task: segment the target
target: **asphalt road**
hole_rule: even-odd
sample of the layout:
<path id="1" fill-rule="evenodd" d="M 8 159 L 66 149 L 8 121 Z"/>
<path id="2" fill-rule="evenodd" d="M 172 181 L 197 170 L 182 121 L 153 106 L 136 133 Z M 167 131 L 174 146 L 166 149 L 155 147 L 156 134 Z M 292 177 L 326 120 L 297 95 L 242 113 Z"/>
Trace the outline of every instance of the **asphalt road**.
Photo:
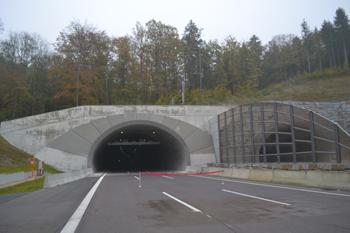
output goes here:
<path id="1" fill-rule="evenodd" d="M 103 179 L 86 210 L 75 232 L 196 232 L 333 232 L 350 232 L 350 192 L 336 191 L 289 186 L 267 183 L 225 178 L 224 185 L 219 177 L 209 176 L 159 176 L 143 175 L 141 181 L 142 188 L 138 186 L 137 174 L 108 173 Z M 0 195 L 0 232 L 60 232 L 98 179 L 97 175 L 54 188 L 42 190 L 14 197 L 1 203 Z"/>

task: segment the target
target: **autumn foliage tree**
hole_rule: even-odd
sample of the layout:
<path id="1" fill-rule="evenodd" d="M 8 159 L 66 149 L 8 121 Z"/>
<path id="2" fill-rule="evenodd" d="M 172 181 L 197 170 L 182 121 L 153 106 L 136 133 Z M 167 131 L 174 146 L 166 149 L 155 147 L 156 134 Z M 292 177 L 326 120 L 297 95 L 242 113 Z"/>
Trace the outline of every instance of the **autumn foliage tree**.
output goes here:
<path id="1" fill-rule="evenodd" d="M 348 54 L 350 33 L 348 16 L 343 8 L 337 8 L 333 21 L 324 21 L 319 29 L 311 29 L 305 19 L 301 23 L 301 35 L 283 34 L 275 36 L 264 46 L 258 36 L 254 35 L 247 41 L 238 41 L 232 36 L 228 36 L 222 41 L 215 40 L 206 41 L 201 38 L 203 30 L 191 19 L 180 34 L 176 27 L 153 19 L 143 25 L 137 21 L 131 35 L 111 36 L 90 23 L 74 20 L 59 33 L 55 43 L 51 45 L 44 39 L 35 33 L 21 32 L 9 32 L 4 40 L 0 40 L 0 121 L 81 105 L 158 104 L 181 103 L 183 93 L 187 104 L 205 104 L 221 101 L 232 95 L 250 95 L 263 88 L 275 83 L 280 83 L 301 75 L 310 76 L 315 74 L 348 72 Z M 0 21 L 0 33 L 4 31 L 4 26 Z M 184 94 L 181 86 L 185 83 Z"/>
<path id="2" fill-rule="evenodd" d="M 49 80 L 55 85 L 56 93 L 53 97 L 53 100 L 57 100 L 63 98 L 65 103 L 64 107 L 72 107 L 73 103 L 77 106 L 80 104 L 84 105 L 89 104 L 98 104 L 101 102 L 102 92 L 99 79 L 98 78 L 98 70 L 94 67 L 91 66 L 99 56 L 98 51 L 94 45 L 97 41 L 98 35 L 104 33 L 100 31 L 97 31 L 95 27 L 87 23 L 83 24 L 76 20 L 71 22 L 67 29 L 62 31 L 57 39 L 55 46 L 55 50 L 61 61 L 59 64 L 52 66 L 49 72 Z M 76 92 L 71 91 L 75 88 Z"/>

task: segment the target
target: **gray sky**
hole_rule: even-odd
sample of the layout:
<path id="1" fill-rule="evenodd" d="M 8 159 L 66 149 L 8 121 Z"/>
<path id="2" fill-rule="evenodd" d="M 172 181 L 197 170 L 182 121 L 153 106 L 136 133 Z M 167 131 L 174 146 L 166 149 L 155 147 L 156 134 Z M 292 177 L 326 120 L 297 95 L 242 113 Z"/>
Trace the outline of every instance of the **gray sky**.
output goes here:
<path id="1" fill-rule="evenodd" d="M 96 26 L 101 30 L 105 30 L 109 36 L 123 36 L 127 34 L 132 34 L 132 29 L 137 21 L 144 25 L 151 19 L 176 27 L 181 37 L 187 24 L 191 18 L 199 28 L 203 28 L 203 39 L 207 41 L 217 39 L 221 42 L 228 35 L 234 36 L 239 42 L 247 40 L 255 33 L 265 45 L 275 35 L 291 33 L 300 36 L 300 25 L 304 17 L 311 29 L 320 28 L 323 20 L 333 21 L 337 7 L 343 7 L 348 15 L 350 14 L 350 0 L 213 0 L 178 0 L 174 1 L 160 0 L 59 0 L 0 0 L 0 17 L 4 24 L 5 32 L 0 35 L 0 39 L 4 39 L 9 31 L 20 31 L 35 32 L 48 40 L 50 43 L 54 43 L 59 34 L 74 18 L 79 19 L 82 23 L 86 20 Z"/>

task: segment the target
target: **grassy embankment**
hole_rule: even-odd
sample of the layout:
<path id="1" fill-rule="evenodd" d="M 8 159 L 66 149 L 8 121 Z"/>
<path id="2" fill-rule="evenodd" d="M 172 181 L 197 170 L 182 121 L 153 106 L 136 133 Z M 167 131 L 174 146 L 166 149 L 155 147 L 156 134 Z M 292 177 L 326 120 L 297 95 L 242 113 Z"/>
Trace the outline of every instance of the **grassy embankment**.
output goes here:
<path id="1" fill-rule="evenodd" d="M 8 173 L 25 172 L 32 170 L 30 163 L 30 158 L 32 158 L 32 155 L 18 149 L 7 142 L 4 138 L 0 136 L 0 174 L 3 173 L 10 174 Z M 13 186 L 0 189 L 0 195 L 27 192 L 35 191 L 43 188 L 44 182 L 44 177 L 42 177 L 34 180 L 15 185 Z M 54 174 L 59 173 L 63 173 L 55 169 L 49 165 L 45 164 L 45 170 L 49 173 Z M 35 170 L 39 169 L 37 163 L 34 168 Z"/>
<path id="2" fill-rule="evenodd" d="M 350 76 L 349 72 L 344 72 L 340 74 L 335 73 L 329 74 L 325 73 L 308 75 L 308 73 L 282 83 L 272 85 L 264 89 L 254 93 L 237 96 L 232 97 L 223 104 L 228 105 L 239 105 L 264 101 L 289 101 L 312 102 L 322 102 L 335 101 L 345 99 L 349 99 L 350 95 Z"/>

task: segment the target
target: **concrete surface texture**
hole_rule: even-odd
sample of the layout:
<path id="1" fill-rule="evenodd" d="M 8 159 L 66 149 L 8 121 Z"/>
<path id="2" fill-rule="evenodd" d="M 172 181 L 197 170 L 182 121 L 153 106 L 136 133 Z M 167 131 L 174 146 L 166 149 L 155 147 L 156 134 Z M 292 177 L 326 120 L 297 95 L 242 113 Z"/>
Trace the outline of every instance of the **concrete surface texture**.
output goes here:
<path id="1" fill-rule="evenodd" d="M 89 169 L 84 169 L 79 171 L 75 171 L 63 173 L 56 174 L 50 175 L 46 175 L 45 177 L 44 188 L 49 188 L 61 185 L 67 183 L 75 181 L 83 178 L 91 174 L 92 172 L 92 168 L 87 168 Z"/>
<path id="2" fill-rule="evenodd" d="M 16 182 L 28 179 L 29 178 L 32 176 L 32 172 L 30 171 L 28 172 L 20 172 L 8 174 L 0 174 L 0 185 L 9 183 Z M 38 175 L 38 171 L 36 170 L 34 170 L 34 176 L 36 176 Z"/>
<path id="3" fill-rule="evenodd" d="M 37 158 L 54 167 L 65 171 L 78 170 L 84 169 L 92 165 L 94 155 L 91 154 L 91 148 L 98 150 L 101 145 L 94 145 L 95 141 L 106 143 L 103 138 L 113 139 L 108 136 L 113 135 L 117 137 L 112 131 L 122 129 L 117 125 L 124 124 L 123 127 L 128 129 L 137 130 L 133 125 L 140 125 L 149 123 L 149 127 L 154 127 L 160 130 L 167 136 L 163 138 L 159 136 L 158 140 L 163 139 L 164 144 L 171 145 L 173 142 L 185 145 L 182 151 L 174 152 L 171 161 L 181 156 L 181 159 L 187 161 L 180 166 L 205 164 L 209 162 L 215 162 L 215 153 L 212 138 L 210 134 L 208 120 L 220 113 L 227 110 L 233 106 L 82 106 L 43 114 L 0 123 L 1 124 L 0 134 L 13 145 L 33 155 Z"/>

